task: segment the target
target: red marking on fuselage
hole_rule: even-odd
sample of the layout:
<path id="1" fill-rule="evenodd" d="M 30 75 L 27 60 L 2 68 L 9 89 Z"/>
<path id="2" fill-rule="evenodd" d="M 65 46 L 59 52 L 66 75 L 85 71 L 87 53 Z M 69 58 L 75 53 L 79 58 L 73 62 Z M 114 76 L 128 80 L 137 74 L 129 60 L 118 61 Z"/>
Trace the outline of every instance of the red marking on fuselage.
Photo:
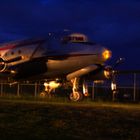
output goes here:
<path id="1" fill-rule="evenodd" d="M 0 51 L 5 50 L 7 50 L 12 49 L 16 46 L 12 44 L 8 45 L 5 46 L 0 48 Z"/>
<path id="2" fill-rule="evenodd" d="M 33 41 L 29 40 L 25 41 L 27 40 L 23 41 L 20 41 L 16 43 L 13 43 L 9 44 L 11 43 L 4 45 L 2 46 L 4 47 L 0 47 L 0 51 L 14 49 L 15 48 L 22 47 L 27 45 L 31 45 L 38 44 L 45 42 L 45 40 L 41 39 L 43 40 L 39 39 L 41 40 L 35 40 Z"/>

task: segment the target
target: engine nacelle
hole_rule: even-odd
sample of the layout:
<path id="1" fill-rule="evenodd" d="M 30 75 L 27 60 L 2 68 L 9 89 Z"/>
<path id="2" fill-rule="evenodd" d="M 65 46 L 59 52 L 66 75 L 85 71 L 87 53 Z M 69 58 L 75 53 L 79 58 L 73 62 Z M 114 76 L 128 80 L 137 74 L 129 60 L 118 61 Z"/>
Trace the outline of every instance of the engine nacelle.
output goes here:
<path id="1" fill-rule="evenodd" d="M 93 72 L 88 75 L 87 78 L 93 80 L 102 80 L 111 79 L 112 75 L 112 67 L 111 66 L 107 66 L 103 68 Z"/>

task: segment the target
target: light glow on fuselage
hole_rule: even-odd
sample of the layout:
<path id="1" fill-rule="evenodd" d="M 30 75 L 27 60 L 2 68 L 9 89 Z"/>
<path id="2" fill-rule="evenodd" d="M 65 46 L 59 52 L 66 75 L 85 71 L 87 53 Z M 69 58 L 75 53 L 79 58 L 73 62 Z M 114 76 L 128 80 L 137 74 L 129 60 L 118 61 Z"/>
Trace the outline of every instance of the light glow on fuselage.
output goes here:
<path id="1" fill-rule="evenodd" d="M 111 59 L 112 53 L 112 52 L 106 49 L 106 50 L 103 51 L 102 55 L 105 60 L 109 59 L 110 57 Z"/>

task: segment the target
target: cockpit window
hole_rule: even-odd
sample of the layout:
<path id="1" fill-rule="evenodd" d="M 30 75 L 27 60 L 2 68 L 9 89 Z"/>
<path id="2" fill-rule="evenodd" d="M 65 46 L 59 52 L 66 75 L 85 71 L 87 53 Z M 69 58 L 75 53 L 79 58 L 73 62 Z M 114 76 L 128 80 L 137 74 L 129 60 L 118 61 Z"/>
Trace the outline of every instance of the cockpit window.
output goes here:
<path id="1" fill-rule="evenodd" d="M 64 43 L 72 42 L 75 43 L 84 42 L 88 42 L 88 39 L 86 35 L 77 33 L 74 33 L 67 36 L 65 36 L 60 40 Z"/>
<path id="2" fill-rule="evenodd" d="M 93 42 L 89 42 L 88 37 L 86 35 L 78 33 L 74 33 L 67 36 L 64 36 L 61 40 L 62 43 L 65 44 L 70 43 L 68 42 L 73 43 L 80 43 L 88 45 L 93 45 L 97 43 Z"/>

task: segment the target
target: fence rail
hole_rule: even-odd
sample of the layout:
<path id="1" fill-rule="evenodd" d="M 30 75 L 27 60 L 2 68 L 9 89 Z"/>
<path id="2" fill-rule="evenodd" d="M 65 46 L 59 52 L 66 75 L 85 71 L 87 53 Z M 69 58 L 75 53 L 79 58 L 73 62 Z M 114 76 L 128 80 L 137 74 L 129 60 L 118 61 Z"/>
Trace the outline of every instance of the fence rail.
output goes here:
<path id="1" fill-rule="evenodd" d="M 40 94 L 44 87 L 42 83 L 18 83 L 14 85 L 11 86 L 9 83 L 4 82 L 2 83 L 1 81 L 0 86 L 0 95 L 3 96 L 27 96 L 36 97 Z M 134 89 L 134 86 L 118 86 L 118 92 L 115 96 L 115 100 L 122 101 L 140 101 L 140 87 L 138 86 L 137 85 Z M 89 86 L 89 98 L 91 98 L 93 100 L 112 100 L 113 97 L 111 96 L 113 95 L 109 84 L 106 85 L 102 84 L 94 84 L 94 86 Z M 55 92 L 57 93 L 53 93 L 57 96 L 55 97 L 61 96 L 65 97 L 67 96 L 69 91 L 61 88 L 60 89 Z M 135 89 L 135 93 L 134 91 Z"/>

